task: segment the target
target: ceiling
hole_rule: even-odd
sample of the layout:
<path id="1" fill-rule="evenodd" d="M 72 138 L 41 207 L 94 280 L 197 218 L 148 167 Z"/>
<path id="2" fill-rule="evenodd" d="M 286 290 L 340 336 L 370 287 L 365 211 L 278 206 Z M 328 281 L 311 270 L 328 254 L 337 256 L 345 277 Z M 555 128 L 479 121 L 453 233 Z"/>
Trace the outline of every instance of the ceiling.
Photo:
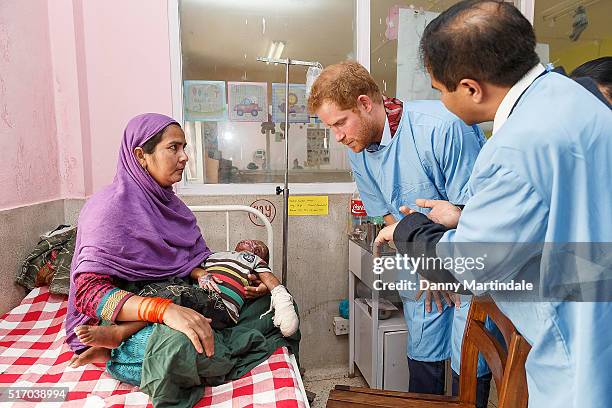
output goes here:
<path id="1" fill-rule="evenodd" d="M 181 26 L 181 40 L 183 55 L 184 79 L 197 79 L 246 80 L 251 81 L 270 80 L 270 75 L 277 75 L 279 83 L 285 81 L 283 68 L 255 61 L 258 56 L 266 57 L 272 41 L 281 40 L 287 42 L 281 58 L 289 57 L 293 59 L 321 62 L 325 66 L 353 56 L 354 0 L 263 0 L 251 1 L 197 0 L 183 0 L 180 4 Z M 302 75 L 296 75 L 295 82 L 305 82 L 304 68 L 292 68 L 292 73 L 302 71 Z"/>

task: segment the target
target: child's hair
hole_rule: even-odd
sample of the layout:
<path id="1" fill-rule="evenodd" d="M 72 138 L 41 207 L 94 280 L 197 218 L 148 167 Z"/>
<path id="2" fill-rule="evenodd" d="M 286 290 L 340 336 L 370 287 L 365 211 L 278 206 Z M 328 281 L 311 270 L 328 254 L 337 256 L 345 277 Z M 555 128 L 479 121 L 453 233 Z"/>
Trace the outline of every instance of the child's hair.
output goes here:
<path id="1" fill-rule="evenodd" d="M 257 240 L 242 240 L 236 245 L 235 250 L 239 252 L 242 251 L 247 251 L 253 253 L 258 256 L 267 263 L 269 262 L 269 250 L 265 243 L 261 241 Z"/>

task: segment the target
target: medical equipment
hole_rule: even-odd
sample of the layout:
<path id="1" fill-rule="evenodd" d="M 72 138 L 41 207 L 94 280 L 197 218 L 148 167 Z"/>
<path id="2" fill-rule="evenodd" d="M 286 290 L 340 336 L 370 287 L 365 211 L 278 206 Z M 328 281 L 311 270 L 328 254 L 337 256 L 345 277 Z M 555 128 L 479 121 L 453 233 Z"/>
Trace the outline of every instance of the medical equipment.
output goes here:
<path id="1" fill-rule="evenodd" d="M 281 282 L 286 288 L 287 284 L 287 267 L 288 245 L 288 210 L 289 190 L 288 186 L 289 166 L 289 124 L 289 109 L 284 109 L 286 126 L 285 133 L 285 162 L 284 189 L 277 185 L 276 190 L 277 195 L 283 194 L 283 246 L 282 271 Z M 257 57 L 257 61 L 266 63 L 285 64 L 285 101 L 289 101 L 289 67 L 292 65 L 297 65 L 322 68 L 322 65 L 318 62 L 294 60 L 289 58 L 282 59 L 276 58 Z"/>

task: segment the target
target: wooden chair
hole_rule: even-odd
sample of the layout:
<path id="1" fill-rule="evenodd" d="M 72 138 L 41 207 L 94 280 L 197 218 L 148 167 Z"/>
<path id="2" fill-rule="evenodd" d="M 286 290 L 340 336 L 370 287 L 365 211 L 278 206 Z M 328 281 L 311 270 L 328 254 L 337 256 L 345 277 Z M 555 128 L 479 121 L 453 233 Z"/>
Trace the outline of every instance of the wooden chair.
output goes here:
<path id="1" fill-rule="evenodd" d="M 369 408 L 373 407 L 412 408 L 474 408 L 476 401 L 476 391 L 478 352 L 482 353 L 491 370 L 498 394 L 499 408 L 526 408 L 528 400 L 525 366 L 525 362 L 531 347 L 516 329 L 509 319 L 500 311 L 489 296 L 474 297 L 471 304 L 462 346 L 459 391 L 459 395 L 455 397 L 380 390 L 376 389 L 338 385 L 330 393 L 327 403 L 327 408 Z M 507 352 L 503 345 L 483 326 L 487 315 L 494 321 L 501 332 L 508 347 Z"/>

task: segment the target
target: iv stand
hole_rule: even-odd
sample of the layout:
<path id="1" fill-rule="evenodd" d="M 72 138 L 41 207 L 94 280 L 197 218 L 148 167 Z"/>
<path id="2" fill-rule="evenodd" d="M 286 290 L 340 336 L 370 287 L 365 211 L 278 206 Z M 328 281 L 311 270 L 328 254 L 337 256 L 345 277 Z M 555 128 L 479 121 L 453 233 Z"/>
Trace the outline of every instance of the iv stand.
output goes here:
<path id="1" fill-rule="evenodd" d="M 283 194 L 283 240 L 282 273 L 281 282 L 283 286 L 287 287 L 287 272 L 288 250 L 288 208 L 289 190 L 288 186 L 289 166 L 289 147 L 288 143 L 289 139 L 289 111 L 288 106 L 289 84 L 289 65 L 314 66 L 320 66 L 320 63 L 307 61 L 293 60 L 289 58 L 283 59 L 276 59 L 272 58 L 258 57 L 257 61 L 262 62 L 280 64 L 285 64 L 285 130 L 284 134 L 285 138 L 285 161 L 284 190 L 277 186 L 276 189 L 276 195 Z"/>

